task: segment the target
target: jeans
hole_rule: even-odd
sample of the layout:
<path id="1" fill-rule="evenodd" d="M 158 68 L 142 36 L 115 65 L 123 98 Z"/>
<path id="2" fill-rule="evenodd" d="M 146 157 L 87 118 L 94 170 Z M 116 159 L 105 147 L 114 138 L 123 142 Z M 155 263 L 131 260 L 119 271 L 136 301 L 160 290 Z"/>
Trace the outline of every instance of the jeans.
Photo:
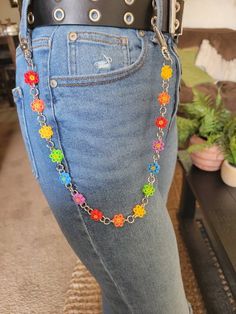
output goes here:
<path id="1" fill-rule="evenodd" d="M 153 154 L 151 144 L 156 135 L 156 127 L 154 123 L 158 110 L 156 96 L 161 90 L 160 72 L 163 60 L 159 44 L 153 41 L 154 32 L 106 26 L 69 25 L 38 27 L 29 32 L 26 26 L 26 18 L 27 0 L 23 4 L 20 32 L 30 37 L 33 51 L 34 62 L 40 77 L 39 87 L 40 97 L 46 103 L 45 114 L 54 132 L 54 141 L 57 147 L 63 150 L 66 164 L 81 193 L 85 195 L 90 207 L 102 209 L 106 216 L 112 217 L 118 213 L 127 214 L 134 205 L 140 203 L 141 189 L 147 177 L 147 165 L 152 159 Z M 168 32 L 165 36 L 173 61 L 174 76 L 171 80 L 169 92 L 172 100 L 168 106 L 167 115 L 169 125 L 164 135 L 165 149 L 161 154 L 158 181 L 155 185 L 156 193 L 149 201 L 146 218 L 136 219 L 133 224 L 126 224 L 121 228 L 92 221 L 87 213 L 74 204 L 69 193 L 59 180 L 54 164 L 50 162 L 48 149 L 38 133 L 39 127 L 35 114 L 30 107 L 32 97 L 24 80 L 24 74 L 27 70 L 27 65 L 20 47 L 16 50 L 16 87 L 13 92 L 22 134 L 34 176 L 38 182 L 59 225 L 70 246 L 95 278 L 101 287 L 103 310 L 103 314 L 183 314 L 192 313 L 191 305 L 186 298 L 181 275 L 177 243 L 173 227 L 166 206 L 166 202 L 175 167 L 177 151 L 177 139 L 176 116 L 179 98 L 179 88 L 181 73 L 181 67 L 174 48 L 175 43 Z"/>

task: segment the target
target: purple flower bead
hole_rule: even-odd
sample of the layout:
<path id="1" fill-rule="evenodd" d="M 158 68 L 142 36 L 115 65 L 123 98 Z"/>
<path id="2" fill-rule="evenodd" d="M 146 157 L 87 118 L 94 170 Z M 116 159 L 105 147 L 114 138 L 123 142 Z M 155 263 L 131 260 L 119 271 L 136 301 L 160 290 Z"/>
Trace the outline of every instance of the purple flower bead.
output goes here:
<path id="1" fill-rule="evenodd" d="M 158 140 L 153 141 L 152 147 L 154 151 L 158 151 L 159 152 L 164 150 L 165 145 L 163 141 L 163 140 L 160 139 Z"/>
<path id="2" fill-rule="evenodd" d="M 81 194 L 77 192 L 77 194 L 76 192 L 73 196 L 73 201 L 77 204 L 82 205 L 85 201 L 85 197 Z"/>

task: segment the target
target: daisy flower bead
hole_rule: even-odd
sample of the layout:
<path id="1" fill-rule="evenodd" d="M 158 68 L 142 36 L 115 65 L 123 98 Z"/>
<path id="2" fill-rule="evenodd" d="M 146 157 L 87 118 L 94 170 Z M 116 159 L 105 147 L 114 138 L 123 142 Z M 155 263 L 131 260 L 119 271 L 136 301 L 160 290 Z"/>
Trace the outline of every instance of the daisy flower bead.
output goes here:
<path id="1" fill-rule="evenodd" d="M 93 209 L 91 212 L 91 216 L 90 216 L 92 220 L 97 221 L 98 221 L 102 218 L 103 214 L 100 210 L 96 209 Z"/>
<path id="2" fill-rule="evenodd" d="M 25 84 L 26 83 L 30 85 L 37 84 L 39 81 L 39 77 L 37 73 L 33 71 L 27 71 L 24 75 Z"/>
<path id="3" fill-rule="evenodd" d="M 49 156 L 52 162 L 59 162 L 59 163 L 63 160 L 64 156 L 62 151 L 59 149 L 53 149 L 50 155 Z"/>
<path id="4" fill-rule="evenodd" d="M 172 68 L 168 65 L 164 65 L 161 70 L 161 76 L 163 80 L 167 80 L 171 78 L 173 73 L 173 72 Z"/>
<path id="5" fill-rule="evenodd" d="M 159 164 L 157 162 L 153 162 L 148 165 L 148 170 L 150 173 L 157 174 L 159 172 L 160 168 Z"/>
<path id="6" fill-rule="evenodd" d="M 143 192 L 145 196 L 153 196 L 155 192 L 155 189 L 153 185 L 149 184 L 145 184 L 142 189 L 142 193 Z"/>
<path id="7" fill-rule="evenodd" d="M 146 213 L 146 211 L 144 207 L 145 206 L 140 205 L 136 205 L 133 209 L 133 212 L 136 218 L 137 217 L 142 218 Z"/>
<path id="8" fill-rule="evenodd" d="M 158 152 L 163 151 L 165 146 L 164 142 L 160 139 L 161 140 L 157 140 L 153 141 L 153 142 L 152 146 L 153 150 Z"/>
<path id="9" fill-rule="evenodd" d="M 80 193 L 76 192 L 73 196 L 73 200 L 76 204 L 81 205 L 85 202 L 85 197 Z"/>
<path id="10" fill-rule="evenodd" d="M 69 174 L 70 173 L 63 172 L 61 173 L 60 174 L 60 180 L 62 184 L 66 184 L 66 185 L 71 183 L 71 178 Z"/>
<path id="11" fill-rule="evenodd" d="M 41 127 L 39 131 L 41 138 L 50 139 L 52 137 L 53 133 L 52 128 L 51 126 L 46 126 L 46 125 L 42 127 Z"/>
<path id="12" fill-rule="evenodd" d="M 123 215 L 124 214 L 117 214 L 116 216 L 115 214 L 112 220 L 116 228 L 117 227 L 122 227 L 124 224 L 125 219 Z"/>
<path id="13" fill-rule="evenodd" d="M 169 121 L 165 118 L 161 116 L 157 118 L 155 123 L 157 127 L 161 128 L 165 128 L 167 126 L 168 122 Z"/>
<path id="14" fill-rule="evenodd" d="M 40 99 L 38 99 L 34 100 L 31 104 L 31 109 L 36 112 L 43 112 L 44 108 L 45 108 L 44 101 Z"/>
<path id="15" fill-rule="evenodd" d="M 158 95 L 158 100 L 161 105 L 166 105 L 170 103 L 171 96 L 166 92 L 163 92 Z"/>

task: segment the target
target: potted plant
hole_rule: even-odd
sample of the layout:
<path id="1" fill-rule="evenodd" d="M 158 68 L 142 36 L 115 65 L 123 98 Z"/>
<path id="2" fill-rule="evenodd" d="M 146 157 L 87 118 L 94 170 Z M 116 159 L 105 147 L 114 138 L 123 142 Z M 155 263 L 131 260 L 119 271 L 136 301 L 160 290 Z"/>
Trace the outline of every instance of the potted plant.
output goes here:
<path id="1" fill-rule="evenodd" d="M 224 161 L 221 167 L 221 177 L 224 182 L 228 185 L 234 187 L 236 187 L 236 117 L 232 117 L 228 123 L 226 125 L 224 129 L 224 136 L 223 140 L 221 144 L 224 149 L 225 160 Z"/>
<path id="2" fill-rule="evenodd" d="M 191 158 L 193 164 L 203 170 L 210 171 L 214 171 L 219 170 L 224 158 L 223 150 L 220 144 L 224 135 L 224 128 L 226 124 L 231 116 L 231 112 L 224 107 L 219 89 L 216 99 L 214 100 L 209 96 L 193 88 L 194 97 L 193 101 L 184 105 L 180 104 L 179 109 L 179 114 L 177 118 L 179 148 L 186 146 Z"/>

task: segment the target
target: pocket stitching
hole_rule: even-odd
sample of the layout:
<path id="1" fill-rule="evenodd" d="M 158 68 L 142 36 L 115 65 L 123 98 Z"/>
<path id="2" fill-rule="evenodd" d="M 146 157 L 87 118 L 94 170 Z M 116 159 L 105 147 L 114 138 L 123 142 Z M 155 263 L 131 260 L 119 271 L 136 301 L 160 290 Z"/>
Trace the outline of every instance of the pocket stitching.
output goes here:
<path id="1" fill-rule="evenodd" d="M 69 38 L 70 31 L 67 35 L 68 62 L 68 71 L 69 75 L 75 75 L 73 76 L 79 75 L 78 72 L 78 68 L 77 61 L 79 56 L 78 51 L 78 50 L 80 43 L 88 43 L 95 44 L 99 43 L 112 47 L 119 47 L 119 49 L 122 49 L 123 59 L 123 68 L 127 67 L 129 59 L 128 60 L 129 55 L 128 52 L 129 48 L 129 44 L 128 37 L 126 36 L 121 36 L 110 34 L 109 34 L 102 32 L 86 32 L 80 31 L 82 32 L 74 32 L 78 35 L 77 36 L 76 40 L 71 41 Z M 92 37 L 90 36 L 92 35 L 96 35 L 100 36 L 100 38 Z M 91 37 L 83 37 L 83 34 L 87 34 Z M 92 74 L 95 75 L 99 75 L 97 74 Z M 110 39 L 110 41 L 107 40 Z M 85 75 L 88 76 L 90 75 Z"/>
<path id="2" fill-rule="evenodd" d="M 131 74 L 136 71 L 143 66 L 145 59 L 147 55 L 148 47 L 148 40 L 146 36 L 142 37 L 137 34 L 137 35 L 141 41 L 141 52 L 137 60 L 132 64 L 126 67 L 103 74 L 88 75 L 74 76 L 75 77 L 69 76 L 51 76 L 51 79 L 55 79 L 58 83 L 57 87 L 64 87 L 69 86 L 67 87 L 82 86 L 100 84 L 104 84 L 119 80 L 130 75 Z M 75 83 L 61 83 L 59 82 L 64 80 L 69 81 L 78 81 Z M 81 81 L 84 80 L 84 82 Z"/>
<path id="3" fill-rule="evenodd" d="M 25 113 L 24 102 L 22 89 L 21 87 L 17 87 L 12 90 L 12 91 L 14 99 L 15 102 L 20 111 L 22 116 L 23 126 L 23 132 L 26 140 L 26 144 L 28 148 L 31 162 L 32 162 L 32 167 L 35 178 L 38 179 L 39 177 L 38 169 L 36 165 L 35 158 L 34 154 L 33 153 L 32 147 L 28 131 L 27 118 L 26 120 Z"/>

